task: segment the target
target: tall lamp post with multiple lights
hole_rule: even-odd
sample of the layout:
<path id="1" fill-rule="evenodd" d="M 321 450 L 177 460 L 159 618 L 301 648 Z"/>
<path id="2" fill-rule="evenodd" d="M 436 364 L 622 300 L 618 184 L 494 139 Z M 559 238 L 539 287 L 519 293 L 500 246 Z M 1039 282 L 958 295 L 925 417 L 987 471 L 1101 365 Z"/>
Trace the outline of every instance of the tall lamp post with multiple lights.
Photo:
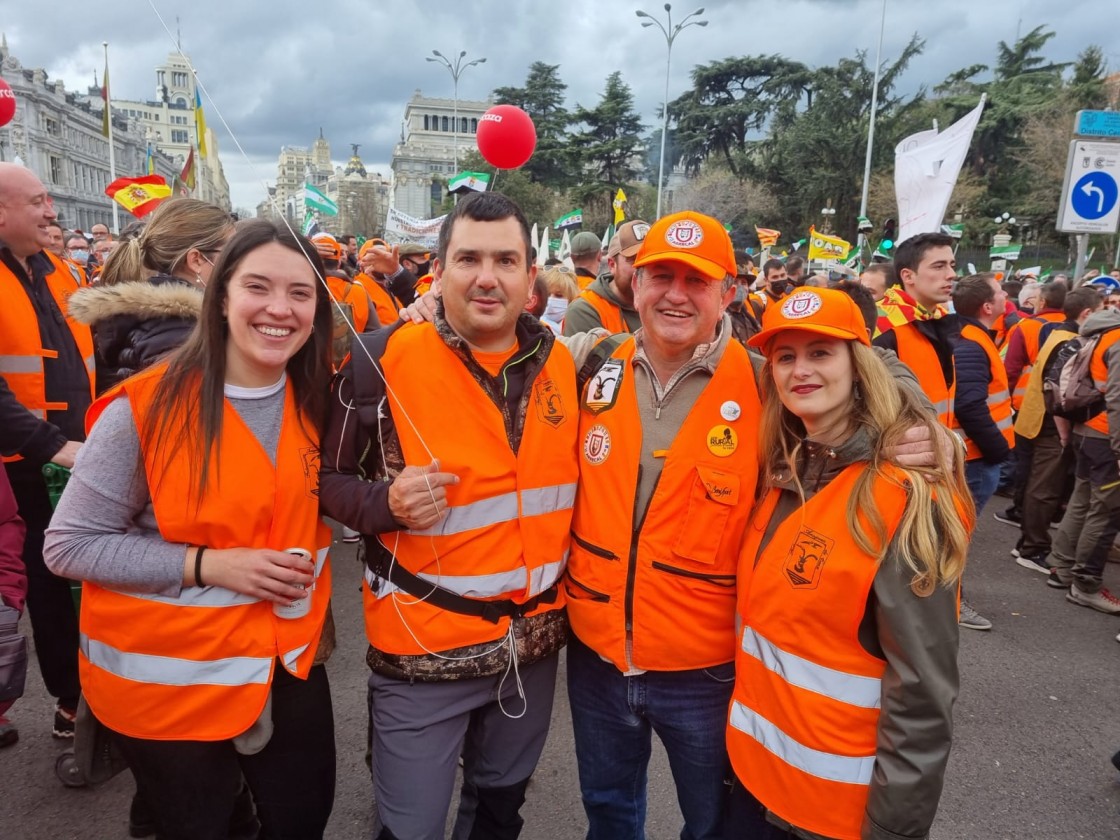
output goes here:
<path id="1" fill-rule="evenodd" d="M 454 89 L 453 122 L 453 136 L 454 174 L 458 174 L 457 139 L 459 128 L 457 112 L 458 98 L 458 84 L 461 74 L 469 67 L 487 62 L 485 57 L 462 63 L 467 54 L 466 51 L 461 51 L 453 62 L 437 50 L 433 50 L 433 57 L 427 57 L 425 61 L 441 64 L 447 68 L 453 79 Z"/>
<path id="2" fill-rule="evenodd" d="M 663 110 L 663 121 L 660 148 L 660 158 L 658 174 L 657 204 L 656 215 L 659 219 L 661 214 L 667 127 L 669 85 L 672 45 L 677 36 L 684 28 L 694 25 L 703 27 L 708 25 L 708 21 L 695 19 L 705 11 L 702 7 L 696 10 L 674 26 L 671 17 L 671 4 L 665 2 L 664 7 L 667 16 L 665 25 L 643 10 L 636 11 L 636 15 L 641 18 L 643 27 L 657 26 L 665 37 L 667 45 L 666 77 Z"/>

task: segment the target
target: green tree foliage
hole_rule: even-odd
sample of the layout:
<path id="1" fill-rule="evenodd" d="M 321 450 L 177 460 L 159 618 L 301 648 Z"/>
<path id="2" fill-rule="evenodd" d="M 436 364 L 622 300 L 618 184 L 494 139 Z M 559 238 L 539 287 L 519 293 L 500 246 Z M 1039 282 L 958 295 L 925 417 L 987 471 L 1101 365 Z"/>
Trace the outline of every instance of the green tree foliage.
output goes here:
<path id="1" fill-rule="evenodd" d="M 565 188 L 573 184 L 569 153 L 570 148 L 567 133 L 572 117 L 564 105 L 566 86 L 559 77 L 559 66 L 538 61 L 531 64 L 524 87 L 500 87 L 492 92 L 497 104 L 512 104 L 522 109 L 532 118 L 537 134 L 537 144 L 532 159 L 520 169 L 530 180 L 557 188 Z"/>
<path id="2" fill-rule="evenodd" d="M 846 237 L 853 237 L 859 208 L 875 68 L 868 66 L 865 52 L 858 52 L 855 58 L 843 58 L 833 67 L 822 67 L 810 73 L 806 108 L 797 111 L 786 104 L 777 111 L 769 136 L 756 144 L 741 170 L 782 198 L 782 215 L 777 221 L 788 229 L 806 230 L 829 198 L 837 210 L 833 228 Z M 884 67 L 880 75 L 876 127 L 878 139 L 873 163 L 893 163 L 893 150 L 900 128 L 923 101 L 924 93 L 907 99 L 892 92 L 911 59 L 922 52 L 923 42 L 915 35 L 899 57 Z"/>
<path id="3" fill-rule="evenodd" d="M 578 191 L 583 196 L 600 192 L 608 192 L 638 179 L 643 144 L 641 119 L 635 111 L 631 89 L 623 80 L 618 70 L 608 76 L 605 89 L 598 104 L 592 110 L 578 105 L 574 117 L 576 123 L 585 126 L 585 130 L 571 134 L 570 141 L 574 159 L 579 161 L 584 179 Z"/>
<path id="4" fill-rule="evenodd" d="M 696 67 L 692 72 L 693 88 L 669 104 L 669 115 L 674 127 L 672 163 L 683 163 L 687 171 L 694 173 L 707 161 L 717 157 L 735 175 L 744 175 L 752 139 L 765 127 L 776 112 L 791 110 L 802 97 L 810 83 L 811 73 L 803 64 L 775 55 L 731 58 Z"/>

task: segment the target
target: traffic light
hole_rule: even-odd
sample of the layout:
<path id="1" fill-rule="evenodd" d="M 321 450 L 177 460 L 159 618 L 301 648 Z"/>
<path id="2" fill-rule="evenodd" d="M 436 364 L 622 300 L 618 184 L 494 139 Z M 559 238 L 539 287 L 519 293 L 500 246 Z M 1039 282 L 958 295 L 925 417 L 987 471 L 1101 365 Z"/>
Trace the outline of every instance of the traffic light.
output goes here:
<path id="1" fill-rule="evenodd" d="M 884 254 L 888 254 L 894 249 L 896 233 L 896 219 L 890 218 L 885 221 L 883 227 L 882 234 L 878 250 Z"/>

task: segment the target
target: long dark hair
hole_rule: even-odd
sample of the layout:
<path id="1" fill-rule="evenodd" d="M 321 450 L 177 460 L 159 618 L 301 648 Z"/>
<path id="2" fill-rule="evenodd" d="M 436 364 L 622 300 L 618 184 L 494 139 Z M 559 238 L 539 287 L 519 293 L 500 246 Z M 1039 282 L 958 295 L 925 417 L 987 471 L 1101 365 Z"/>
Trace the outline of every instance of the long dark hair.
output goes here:
<path id="1" fill-rule="evenodd" d="M 330 294 L 322 279 L 324 270 L 316 249 L 307 239 L 273 222 L 258 219 L 240 222 L 218 258 L 204 294 L 202 310 L 195 328 L 184 344 L 169 357 L 167 370 L 155 389 L 143 439 L 155 442 L 152 451 L 160 453 L 162 465 L 168 463 L 185 448 L 200 502 L 206 488 L 211 460 L 221 447 L 228 324 L 222 310 L 228 295 L 229 281 L 246 256 L 261 247 L 275 242 L 307 259 L 317 275 L 314 328 L 306 343 L 287 361 L 288 380 L 294 391 L 300 425 L 317 439 L 325 426 L 331 369 L 331 342 L 333 323 Z"/>

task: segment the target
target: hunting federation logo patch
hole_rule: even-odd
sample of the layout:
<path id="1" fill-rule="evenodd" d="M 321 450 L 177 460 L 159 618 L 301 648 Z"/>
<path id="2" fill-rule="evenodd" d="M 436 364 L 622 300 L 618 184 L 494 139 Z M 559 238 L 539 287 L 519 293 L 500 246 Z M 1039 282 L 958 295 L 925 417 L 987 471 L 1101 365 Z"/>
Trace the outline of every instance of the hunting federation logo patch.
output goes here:
<path id="1" fill-rule="evenodd" d="M 789 296 L 782 304 L 781 313 L 788 319 L 799 319 L 809 317 L 819 311 L 822 305 L 821 298 L 816 293 L 809 291 L 800 291 Z"/>
<path id="2" fill-rule="evenodd" d="M 783 571 L 788 581 L 793 588 L 801 590 L 815 590 L 819 583 L 828 557 L 835 545 L 835 541 L 808 527 L 803 527 L 798 534 L 785 561 Z"/>
<path id="3" fill-rule="evenodd" d="M 611 438 L 608 429 L 601 424 L 596 424 L 589 429 L 585 437 L 583 448 L 584 457 L 591 465 L 598 465 L 604 462 L 609 455 L 611 448 Z"/>

